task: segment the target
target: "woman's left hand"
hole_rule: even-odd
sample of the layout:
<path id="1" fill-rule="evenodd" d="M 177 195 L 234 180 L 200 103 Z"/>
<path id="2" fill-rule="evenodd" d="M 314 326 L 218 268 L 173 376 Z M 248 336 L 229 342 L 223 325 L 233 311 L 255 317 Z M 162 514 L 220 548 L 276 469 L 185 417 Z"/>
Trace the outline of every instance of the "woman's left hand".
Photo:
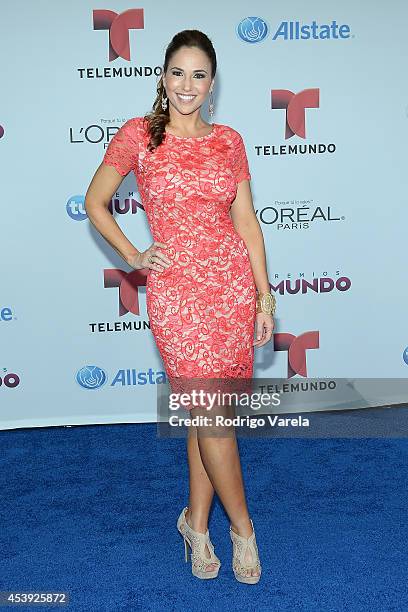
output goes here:
<path id="1" fill-rule="evenodd" d="M 256 314 L 255 330 L 256 340 L 254 340 L 253 344 L 256 348 L 262 346 L 271 340 L 273 332 L 274 326 L 274 321 L 273 316 L 265 313 L 261 312 Z"/>

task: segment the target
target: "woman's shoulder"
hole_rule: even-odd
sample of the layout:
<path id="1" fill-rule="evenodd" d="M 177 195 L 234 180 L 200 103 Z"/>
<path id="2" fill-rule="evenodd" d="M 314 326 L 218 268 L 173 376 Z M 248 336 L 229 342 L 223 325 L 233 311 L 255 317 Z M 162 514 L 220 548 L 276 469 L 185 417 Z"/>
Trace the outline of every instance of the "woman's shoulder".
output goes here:
<path id="1" fill-rule="evenodd" d="M 132 117 L 126 121 L 125 122 L 122 126 L 122 127 L 126 132 L 130 133 L 134 132 L 138 132 L 143 126 L 144 117 Z"/>
<path id="2" fill-rule="evenodd" d="M 223 123 L 219 123 L 216 125 L 218 125 L 222 132 L 231 138 L 235 139 L 240 138 L 242 138 L 241 134 L 234 128 L 230 125 L 226 125 Z"/>
<path id="3" fill-rule="evenodd" d="M 242 138 L 240 132 L 231 126 L 224 124 L 217 124 L 220 133 L 229 140 L 235 143 L 239 142 Z"/>
<path id="4" fill-rule="evenodd" d="M 146 130 L 146 126 L 144 124 L 144 116 L 135 116 L 137 117 L 132 117 L 123 123 L 118 133 L 119 138 L 128 140 L 134 143 L 142 140 Z"/>

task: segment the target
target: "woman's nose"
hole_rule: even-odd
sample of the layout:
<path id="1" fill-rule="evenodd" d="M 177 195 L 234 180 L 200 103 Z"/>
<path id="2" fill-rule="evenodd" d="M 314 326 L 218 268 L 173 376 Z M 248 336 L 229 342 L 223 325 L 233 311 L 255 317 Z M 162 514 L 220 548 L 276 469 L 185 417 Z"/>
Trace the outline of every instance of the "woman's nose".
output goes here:
<path id="1" fill-rule="evenodd" d="M 183 84 L 183 89 L 186 91 L 190 91 L 191 89 L 191 80 L 189 78 L 185 78 Z"/>

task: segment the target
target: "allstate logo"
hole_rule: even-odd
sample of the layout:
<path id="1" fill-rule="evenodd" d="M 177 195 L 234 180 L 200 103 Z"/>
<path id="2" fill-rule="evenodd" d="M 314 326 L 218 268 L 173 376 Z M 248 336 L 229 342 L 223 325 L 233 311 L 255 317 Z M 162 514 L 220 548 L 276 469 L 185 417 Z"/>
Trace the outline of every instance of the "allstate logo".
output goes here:
<path id="1" fill-rule="evenodd" d="M 97 366 L 93 365 L 85 366 L 78 371 L 76 376 L 76 380 L 80 386 L 86 389 L 97 389 L 103 386 L 107 380 L 107 376 L 104 370 Z"/>
<path id="2" fill-rule="evenodd" d="M 265 21 L 262 18 L 253 16 L 244 18 L 238 25 L 236 30 L 239 38 L 245 42 L 252 43 L 256 43 L 260 42 L 265 39 L 268 33 L 269 29 Z"/>
<path id="3" fill-rule="evenodd" d="M 404 362 L 408 365 L 408 347 L 406 347 L 403 353 L 403 358 Z"/>
<path id="4" fill-rule="evenodd" d="M 66 205 L 66 210 L 68 214 L 73 220 L 80 221 L 87 219 L 87 215 L 84 202 L 86 201 L 83 195 L 75 195 L 70 197 Z"/>

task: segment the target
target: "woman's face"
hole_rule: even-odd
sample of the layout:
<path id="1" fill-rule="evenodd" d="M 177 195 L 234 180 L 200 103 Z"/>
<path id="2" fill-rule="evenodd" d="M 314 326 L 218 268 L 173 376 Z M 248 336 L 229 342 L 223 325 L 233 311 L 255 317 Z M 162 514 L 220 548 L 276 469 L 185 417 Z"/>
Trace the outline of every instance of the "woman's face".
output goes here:
<path id="1" fill-rule="evenodd" d="M 206 98 L 213 83 L 211 76 L 211 63 L 206 53 L 196 47 L 187 47 L 183 46 L 171 56 L 166 73 L 163 76 L 163 82 L 170 105 L 180 113 L 184 115 L 188 115 L 196 111 L 203 103 Z"/>

